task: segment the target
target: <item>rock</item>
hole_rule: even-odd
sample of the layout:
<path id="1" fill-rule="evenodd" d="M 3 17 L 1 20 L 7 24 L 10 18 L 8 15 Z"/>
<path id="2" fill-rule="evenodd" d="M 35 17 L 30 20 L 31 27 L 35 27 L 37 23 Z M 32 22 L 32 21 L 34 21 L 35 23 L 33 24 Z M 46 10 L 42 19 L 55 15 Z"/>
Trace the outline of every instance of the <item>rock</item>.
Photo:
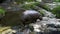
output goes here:
<path id="1" fill-rule="evenodd" d="M 60 19 L 58 19 L 56 20 L 60 22 Z"/>
<path id="2" fill-rule="evenodd" d="M 49 19 L 49 17 L 43 17 L 42 21 L 43 20 L 44 21 L 48 21 Z"/>

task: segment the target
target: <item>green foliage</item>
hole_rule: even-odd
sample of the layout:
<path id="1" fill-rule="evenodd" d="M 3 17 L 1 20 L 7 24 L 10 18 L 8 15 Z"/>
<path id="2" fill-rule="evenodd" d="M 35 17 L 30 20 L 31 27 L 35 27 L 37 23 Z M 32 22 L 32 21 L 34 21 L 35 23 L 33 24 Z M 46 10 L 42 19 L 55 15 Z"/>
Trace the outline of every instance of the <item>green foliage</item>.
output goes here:
<path id="1" fill-rule="evenodd" d="M 60 0 L 53 0 L 56 2 L 60 2 Z"/>
<path id="2" fill-rule="evenodd" d="M 21 8 L 28 9 L 32 9 L 36 7 L 37 4 L 38 6 L 39 2 L 31 2 L 29 3 L 28 1 L 28 4 L 24 4 Z"/>
<path id="3" fill-rule="evenodd" d="M 56 17 L 59 18 L 60 18 L 60 6 L 58 6 L 52 10 L 52 13 L 56 14 Z"/>
<path id="4" fill-rule="evenodd" d="M 40 10 L 39 11 L 42 16 L 44 16 L 44 11 Z"/>
<path id="5" fill-rule="evenodd" d="M 5 10 L 0 8 L 0 14 L 6 13 L 5 12 Z"/>
<path id="6" fill-rule="evenodd" d="M 52 10 L 48 7 L 50 6 L 45 5 L 41 7 L 48 11 Z"/>
<path id="7" fill-rule="evenodd" d="M 31 2 L 36 0 L 26 0 L 24 1 Z"/>
<path id="8" fill-rule="evenodd" d="M 15 0 L 18 4 L 21 3 L 28 2 L 32 2 L 36 0 Z"/>
<path id="9" fill-rule="evenodd" d="M 2 9 L 0 9 L 0 14 L 4 13 L 4 10 Z"/>

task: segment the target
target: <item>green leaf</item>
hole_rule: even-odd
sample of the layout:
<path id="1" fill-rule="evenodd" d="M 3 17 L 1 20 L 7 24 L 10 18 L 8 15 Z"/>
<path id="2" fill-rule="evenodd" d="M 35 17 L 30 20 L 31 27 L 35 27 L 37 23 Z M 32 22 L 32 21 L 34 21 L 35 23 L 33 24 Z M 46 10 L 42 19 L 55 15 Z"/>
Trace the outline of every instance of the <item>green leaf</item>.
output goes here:
<path id="1" fill-rule="evenodd" d="M 0 14 L 6 13 L 5 12 L 5 10 L 0 8 Z"/>

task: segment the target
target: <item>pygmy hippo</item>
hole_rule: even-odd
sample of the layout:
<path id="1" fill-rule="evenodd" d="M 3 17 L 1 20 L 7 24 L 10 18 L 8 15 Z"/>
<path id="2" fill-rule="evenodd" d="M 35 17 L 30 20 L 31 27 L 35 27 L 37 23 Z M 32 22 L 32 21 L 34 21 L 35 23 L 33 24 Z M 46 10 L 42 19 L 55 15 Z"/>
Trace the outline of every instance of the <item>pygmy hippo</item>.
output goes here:
<path id="1" fill-rule="evenodd" d="M 23 12 L 21 17 L 21 21 L 22 21 L 24 25 L 32 23 L 34 23 L 38 20 L 36 19 L 42 20 L 42 16 L 41 15 L 38 11 L 32 10 L 27 10 Z"/>

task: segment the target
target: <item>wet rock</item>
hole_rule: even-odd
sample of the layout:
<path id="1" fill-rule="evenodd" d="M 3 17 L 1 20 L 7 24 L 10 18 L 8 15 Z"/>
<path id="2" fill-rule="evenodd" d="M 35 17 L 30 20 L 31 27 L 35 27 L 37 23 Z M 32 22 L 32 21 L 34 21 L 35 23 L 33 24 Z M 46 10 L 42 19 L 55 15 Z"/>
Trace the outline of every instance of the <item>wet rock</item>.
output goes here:
<path id="1" fill-rule="evenodd" d="M 49 17 L 43 17 L 42 21 L 43 20 L 44 21 L 48 21 L 49 19 Z"/>
<path id="2" fill-rule="evenodd" d="M 54 0 L 42 0 L 42 2 L 49 3 L 53 3 Z"/>
<path id="3" fill-rule="evenodd" d="M 43 12 L 44 16 L 44 17 L 55 18 L 56 15 L 55 15 L 50 12 L 43 9 L 41 9 L 42 11 L 40 12 Z"/>
<path id="4" fill-rule="evenodd" d="M 46 24 L 48 28 L 49 27 L 55 28 L 56 27 L 55 24 Z"/>
<path id="5" fill-rule="evenodd" d="M 56 20 L 60 22 L 60 19 L 58 19 Z"/>

